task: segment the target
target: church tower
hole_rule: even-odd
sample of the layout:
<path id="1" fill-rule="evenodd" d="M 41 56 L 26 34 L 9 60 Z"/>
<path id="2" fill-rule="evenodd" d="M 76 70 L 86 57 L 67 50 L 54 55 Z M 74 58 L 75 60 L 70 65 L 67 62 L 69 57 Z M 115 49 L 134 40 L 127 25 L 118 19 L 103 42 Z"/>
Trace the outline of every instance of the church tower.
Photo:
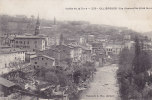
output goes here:
<path id="1" fill-rule="evenodd" d="M 64 38 L 62 33 L 60 34 L 59 45 L 63 45 L 64 43 Z"/>
<path id="2" fill-rule="evenodd" d="M 40 26 L 39 15 L 38 15 L 36 23 L 35 32 L 34 36 L 35 35 L 38 35 L 40 32 Z"/>
<path id="3" fill-rule="evenodd" d="M 54 25 L 56 25 L 56 18 L 54 16 Z"/>

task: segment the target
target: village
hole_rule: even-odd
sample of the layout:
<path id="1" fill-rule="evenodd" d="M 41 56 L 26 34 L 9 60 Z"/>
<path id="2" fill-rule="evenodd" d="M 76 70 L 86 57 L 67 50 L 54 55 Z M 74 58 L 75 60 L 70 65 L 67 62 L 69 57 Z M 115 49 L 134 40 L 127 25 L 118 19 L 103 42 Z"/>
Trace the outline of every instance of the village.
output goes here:
<path id="1" fill-rule="evenodd" d="M 8 34 L 6 32 L 0 36 L 0 44 L 1 42 L 0 49 L 0 86 L 2 87 L 0 92 L 1 98 L 15 98 L 21 100 L 28 100 L 31 98 L 36 98 L 40 100 L 43 99 L 56 100 L 74 100 L 71 98 L 76 98 L 78 93 L 88 88 L 89 87 L 89 83 L 93 78 L 96 73 L 96 68 L 101 67 L 112 64 L 118 63 L 119 54 L 124 47 L 130 49 L 134 47 L 135 42 L 131 39 L 131 35 L 125 34 L 121 41 L 117 41 L 111 40 L 106 36 L 104 37 L 95 35 L 90 33 L 85 35 L 70 36 L 68 37 L 61 33 L 57 35 L 51 37 L 44 34 L 40 31 L 41 22 L 38 15 L 36 20 L 34 34 L 29 33 L 17 34 Z M 144 50 L 152 50 L 152 41 L 145 37 L 144 46 Z M 54 20 L 54 25 L 56 24 Z"/>

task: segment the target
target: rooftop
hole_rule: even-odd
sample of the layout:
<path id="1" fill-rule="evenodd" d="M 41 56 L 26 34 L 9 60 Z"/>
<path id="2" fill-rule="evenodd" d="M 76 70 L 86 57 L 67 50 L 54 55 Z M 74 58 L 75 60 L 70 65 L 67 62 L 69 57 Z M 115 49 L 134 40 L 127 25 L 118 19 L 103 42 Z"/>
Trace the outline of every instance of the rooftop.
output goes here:
<path id="1" fill-rule="evenodd" d="M 36 53 L 34 52 L 26 52 L 26 54 L 34 55 Z"/>
<path id="2" fill-rule="evenodd" d="M 105 47 L 107 48 L 122 48 L 124 46 L 122 45 L 114 45 L 110 44 Z"/>
<path id="3" fill-rule="evenodd" d="M 44 39 L 44 37 L 40 36 L 35 36 L 31 35 L 33 36 L 22 35 L 18 35 L 13 38 L 18 39 Z"/>
<path id="4" fill-rule="evenodd" d="M 22 52 L 25 51 L 19 48 L 0 48 L 0 54 L 6 54 L 11 53 Z"/>
<path id="5" fill-rule="evenodd" d="M 4 78 L 0 77 L 0 85 L 2 85 L 6 87 L 10 87 L 15 85 L 16 84 Z"/>
<path id="6" fill-rule="evenodd" d="M 56 60 L 54 58 L 49 56 L 43 55 L 38 55 L 32 58 L 40 57 L 44 57 L 52 60 Z"/>
<path id="7" fill-rule="evenodd" d="M 5 48 L 12 48 L 10 46 L 4 45 L 0 45 L 0 49 Z"/>
<path id="8" fill-rule="evenodd" d="M 30 59 L 35 58 L 38 56 L 36 55 L 32 55 L 31 54 Z"/>

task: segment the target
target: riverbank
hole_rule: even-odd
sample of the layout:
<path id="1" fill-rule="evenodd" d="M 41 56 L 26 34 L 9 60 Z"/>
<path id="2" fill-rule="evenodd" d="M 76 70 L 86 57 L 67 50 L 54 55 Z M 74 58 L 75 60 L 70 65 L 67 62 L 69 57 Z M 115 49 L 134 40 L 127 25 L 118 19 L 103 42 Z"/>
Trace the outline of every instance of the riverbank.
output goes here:
<path id="1" fill-rule="evenodd" d="M 97 68 L 97 71 L 92 82 L 90 82 L 89 88 L 88 88 L 85 90 L 79 93 L 79 94 L 78 98 L 74 99 L 71 100 L 120 100 L 119 95 L 119 88 L 117 83 L 116 72 L 118 68 L 117 65 L 113 64 L 111 65 L 109 65 L 102 67 Z"/>

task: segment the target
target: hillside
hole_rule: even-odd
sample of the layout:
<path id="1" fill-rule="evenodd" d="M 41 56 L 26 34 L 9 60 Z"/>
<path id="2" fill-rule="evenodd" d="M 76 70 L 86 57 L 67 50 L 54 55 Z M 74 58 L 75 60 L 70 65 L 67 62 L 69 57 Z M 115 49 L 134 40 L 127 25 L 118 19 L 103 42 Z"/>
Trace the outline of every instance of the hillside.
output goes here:
<path id="1" fill-rule="evenodd" d="M 117 27 L 113 26 L 103 25 L 90 24 L 89 22 L 81 21 L 56 21 L 50 20 L 40 19 L 40 32 L 43 34 L 45 34 L 51 37 L 57 34 L 64 34 L 64 36 L 67 36 L 74 37 L 78 35 L 94 34 L 96 37 L 100 37 L 99 36 L 104 38 L 105 36 L 112 40 L 122 40 L 123 35 L 126 34 L 130 34 L 133 38 L 136 34 L 140 34 L 136 32 L 127 28 L 123 27 Z M 19 34 L 28 33 L 33 34 L 35 29 L 36 18 L 33 17 L 29 18 L 25 17 L 27 16 L 17 17 L 18 16 L 14 17 L 5 15 L 0 15 L 0 32 L 2 33 L 15 34 Z"/>
<path id="2" fill-rule="evenodd" d="M 152 31 L 148 32 L 145 32 L 144 35 L 150 37 L 148 38 L 152 38 Z"/>

